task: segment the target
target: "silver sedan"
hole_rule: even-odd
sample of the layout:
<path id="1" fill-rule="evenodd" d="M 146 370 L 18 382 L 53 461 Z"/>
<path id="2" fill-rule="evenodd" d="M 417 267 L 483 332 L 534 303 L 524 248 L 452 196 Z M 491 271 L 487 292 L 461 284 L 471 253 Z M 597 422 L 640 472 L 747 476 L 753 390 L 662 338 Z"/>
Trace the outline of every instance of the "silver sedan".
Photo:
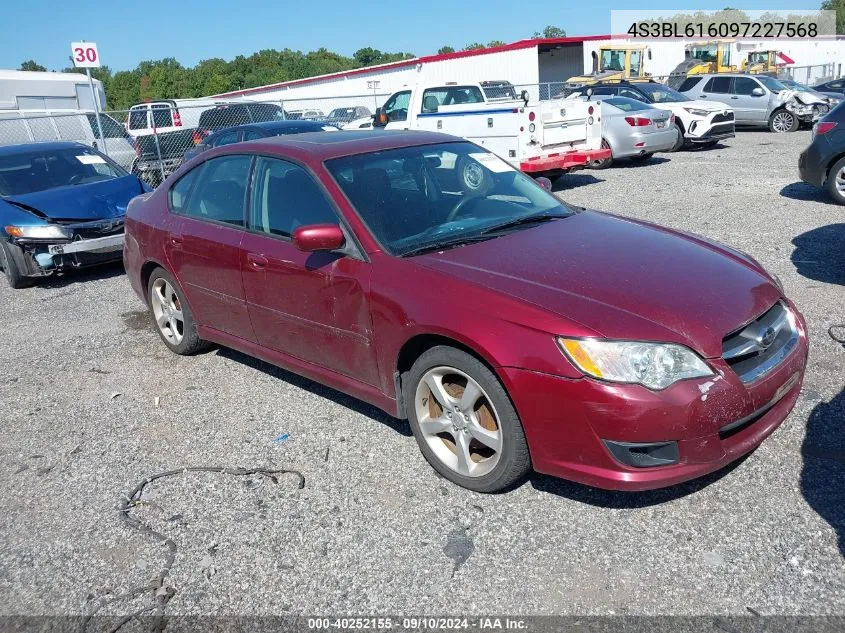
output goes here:
<path id="1" fill-rule="evenodd" d="M 602 107 L 602 147 L 611 149 L 612 157 L 599 161 L 595 161 L 588 166 L 595 169 L 602 169 L 611 165 L 614 160 L 624 158 L 635 160 L 647 160 L 656 152 L 671 150 L 677 141 L 678 128 L 674 124 L 674 115 L 670 111 L 655 108 L 639 101 L 624 97 L 613 96 L 601 99 Z"/>

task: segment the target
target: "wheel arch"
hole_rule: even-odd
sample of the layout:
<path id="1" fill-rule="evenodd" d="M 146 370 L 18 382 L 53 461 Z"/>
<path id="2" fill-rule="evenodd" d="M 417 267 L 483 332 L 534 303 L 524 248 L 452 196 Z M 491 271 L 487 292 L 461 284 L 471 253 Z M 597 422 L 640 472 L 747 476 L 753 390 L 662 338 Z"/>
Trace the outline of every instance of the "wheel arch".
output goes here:
<path id="1" fill-rule="evenodd" d="M 147 290 L 152 273 L 158 268 L 160 268 L 166 271 L 170 274 L 172 274 L 164 265 L 157 261 L 153 260 L 148 260 L 141 266 L 140 275 L 141 287 L 144 291 L 145 302 L 149 303 L 149 298 L 147 295 Z"/>
<path id="2" fill-rule="evenodd" d="M 823 184 L 827 182 L 830 177 L 830 173 L 835 164 L 842 159 L 845 158 L 845 151 L 837 153 L 833 158 L 831 158 L 828 162 L 825 168 L 825 180 Z"/>

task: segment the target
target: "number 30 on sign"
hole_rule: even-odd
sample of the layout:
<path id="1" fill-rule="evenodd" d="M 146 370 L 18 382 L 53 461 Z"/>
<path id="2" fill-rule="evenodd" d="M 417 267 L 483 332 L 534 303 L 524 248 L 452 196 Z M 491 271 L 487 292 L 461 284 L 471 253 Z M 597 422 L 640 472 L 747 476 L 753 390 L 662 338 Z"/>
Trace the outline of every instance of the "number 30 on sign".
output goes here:
<path id="1" fill-rule="evenodd" d="M 73 62 L 75 67 L 80 68 L 85 68 L 100 67 L 100 60 L 96 43 L 90 42 L 73 42 L 71 45 Z"/>

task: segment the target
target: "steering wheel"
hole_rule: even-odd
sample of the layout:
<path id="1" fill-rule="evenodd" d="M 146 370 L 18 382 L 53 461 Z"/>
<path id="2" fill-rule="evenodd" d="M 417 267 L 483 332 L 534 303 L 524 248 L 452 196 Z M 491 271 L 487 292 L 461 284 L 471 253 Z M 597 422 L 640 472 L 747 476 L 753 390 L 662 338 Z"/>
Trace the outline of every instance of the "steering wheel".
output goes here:
<path id="1" fill-rule="evenodd" d="M 474 203 L 482 199 L 477 196 L 467 196 L 458 202 L 458 203 L 454 208 L 448 215 L 446 219 L 446 223 L 454 221 L 459 215 L 470 203 Z"/>

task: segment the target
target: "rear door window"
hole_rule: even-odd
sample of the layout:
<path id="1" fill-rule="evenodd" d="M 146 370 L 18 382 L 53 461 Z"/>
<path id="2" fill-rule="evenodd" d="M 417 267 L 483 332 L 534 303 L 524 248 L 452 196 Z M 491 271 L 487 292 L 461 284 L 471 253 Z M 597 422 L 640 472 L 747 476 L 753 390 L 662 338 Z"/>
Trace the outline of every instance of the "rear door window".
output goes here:
<path id="1" fill-rule="evenodd" d="M 160 128 L 173 127 L 172 114 L 172 107 L 168 104 L 153 104 L 151 112 L 152 112 L 153 126 L 155 128 Z"/>
<path id="2" fill-rule="evenodd" d="M 731 85 L 732 77 L 712 77 L 707 83 L 704 88 L 704 92 L 707 92 L 717 94 L 723 94 L 730 93 L 731 89 Z"/>
<path id="3" fill-rule="evenodd" d="M 247 178 L 251 162 L 251 156 L 237 155 L 212 159 L 205 162 L 196 182 L 183 206 L 183 213 L 190 217 L 244 227 L 244 200 Z"/>
<path id="4" fill-rule="evenodd" d="M 221 134 L 214 139 L 213 146 L 216 147 L 236 143 L 238 142 L 238 130 L 231 131 Z"/>
<path id="5" fill-rule="evenodd" d="M 146 106 L 142 106 L 144 107 L 132 108 L 129 113 L 129 129 L 132 130 L 147 129 L 149 126 L 147 116 L 148 111 Z"/>
<path id="6" fill-rule="evenodd" d="M 755 80 L 748 77 L 738 77 L 734 79 L 734 86 L 733 93 L 740 95 L 751 95 L 753 90 L 760 87 L 758 83 Z"/>

